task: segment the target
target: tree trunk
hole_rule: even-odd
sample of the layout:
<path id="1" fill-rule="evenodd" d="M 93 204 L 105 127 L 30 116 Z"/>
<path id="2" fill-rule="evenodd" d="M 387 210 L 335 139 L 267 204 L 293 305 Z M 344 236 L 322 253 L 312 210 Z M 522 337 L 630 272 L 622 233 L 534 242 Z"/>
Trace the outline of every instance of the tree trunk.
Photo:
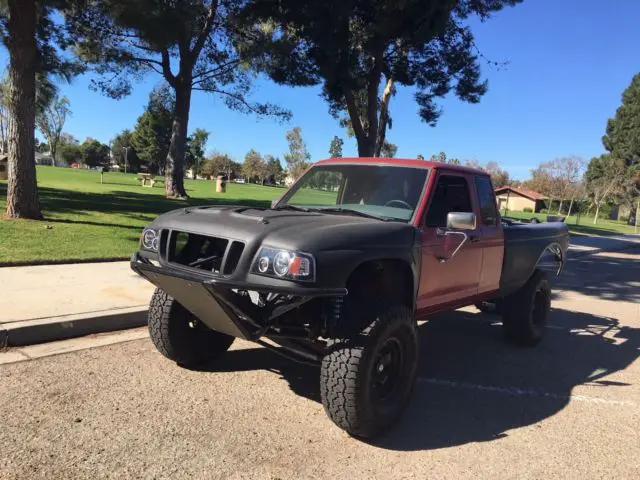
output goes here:
<path id="1" fill-rule="evenodd" d="M 638 233 L 638 228 L 640 224 L 640 198 L 637 202 L 635 216 L 635 233 Z"/>
<path id="2" fill-rule="evenodd" d="M 190 80 L 183 81 L 175 87 L 176 101 L 171 140 L 169 151 L 166 159 L 165 178 L 165 196 L 168 198 L 179 198 L 184 199 L 189 198 L 184 187 L 184 169 L 185 149 L 192 89 Z"/>
<path id="3" fill-rule="evenodd" d="M 386 131 L 389 118 L 389 105 L 391 97 L 394 91 L 394 82 L 392 76 L 388 80 L 383 94 L 380 112 L 380 118 L 378 128 L 375 151 L 375 157 L 380 157 L 382 147 L 383 147 L 386 137 Z"/>
<path id="4" fill-rule="evenodd" d="M 559 214 L 561 214 L 561 212 L 564 200 L 562 199 L 561 199 L 559 204 L 558 213 Z"/>
<path id="5" fill-rule="evenodd" d="M 568 213 L 567 217 L 570 217 L 572 209 L 572 208 L 574 201 L 574 197 L 572 197 L 570 203 L 569 210 L 568 208 Z"/>
<path id="6" fill-rule="evenodd" d="M 596 205 L 596 210 L 594 219 L 593 223 L 594 225 L 597 224 L 598 217 L 600 208 L 600 203 L 599 201 Z"/>
<path id="7" fill-rule="evenodd" d="M 35 148 L 35 103 L 37 58 L 36 37 L 36 9 L 34 0 L 9 0 L 8 39 L 8 46 L 10 57 L 9 76 L 10 90 L 9 94 L 8 165 L 7 214 L 8 218 L 19 218 L 42 219 L 37 184 L 34 152 Z"/>
<path id="8" fill-rule="evenodd" d="M 49 144 L 49 148 L 52 160 L 52 166 L 56 166 L 57 147 L 56 142 L 51 142 L 50 140 Z"/>

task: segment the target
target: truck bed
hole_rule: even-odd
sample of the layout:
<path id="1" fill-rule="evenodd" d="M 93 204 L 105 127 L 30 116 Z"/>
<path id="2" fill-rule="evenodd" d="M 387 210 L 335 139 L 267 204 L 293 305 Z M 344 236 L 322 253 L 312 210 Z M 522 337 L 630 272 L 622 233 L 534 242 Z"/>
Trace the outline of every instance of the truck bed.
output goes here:
<path id="1" fill-rule="evenodd" d="M 569 234 L 567 224 L 560 222 L 555 222 L 531 224 L 503 220 L 503 227 L 505 239 L 505 248 L 500 287 L 500 293 L 502 297 L 514 292 L 525 284 L 546 254 L 562 264 L 565 260 L 569 244 Z"/>

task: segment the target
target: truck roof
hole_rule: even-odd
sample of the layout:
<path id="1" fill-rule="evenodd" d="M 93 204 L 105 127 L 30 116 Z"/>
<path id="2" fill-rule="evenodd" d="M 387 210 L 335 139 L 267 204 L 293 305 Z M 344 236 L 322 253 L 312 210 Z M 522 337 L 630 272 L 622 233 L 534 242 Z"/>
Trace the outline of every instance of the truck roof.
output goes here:
<path id="1" fill-rule="evenodd" d="M 413 159 L 386 158 L 366 157 L 353 157 L 351 158 L 332 158 L 318 161 L 313 164 L 316 165 L 347 164 L 391 165 L 411 167 L 415 168 L 432 169 L 436 170 L 443 169 L 463 172 L 468 173 L 488 175 L 487 173 L 479 169 L 464 166 Z"/>

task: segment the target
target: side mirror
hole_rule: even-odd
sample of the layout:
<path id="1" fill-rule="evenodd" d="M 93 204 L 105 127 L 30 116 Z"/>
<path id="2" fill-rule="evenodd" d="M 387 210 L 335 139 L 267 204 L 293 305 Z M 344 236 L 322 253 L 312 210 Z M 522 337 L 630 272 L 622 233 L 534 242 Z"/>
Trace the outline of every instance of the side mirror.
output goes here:
<path id="1" fill-rule="evenodd" d="M 447 216 L 447 229 L 438 229 L 437 235 L 442 237 L 452 235 L 454 235 L 462 237 L 460 244 L 448 255 L 438 257 L 439 263 L 445 263 L 453 258 L 467 241 L 469 236 L 464 231 L 472 231 L 476 229 L 476 216 L 474 213 L 460 212 L 450 212 Z"/>
<path id="2" fill-rule="evenodd" d="M 474 213 L 460 212 L 450 212 L 447 216 L 447 229 L 462 231 L 476 230 L 476 216 Z"/>

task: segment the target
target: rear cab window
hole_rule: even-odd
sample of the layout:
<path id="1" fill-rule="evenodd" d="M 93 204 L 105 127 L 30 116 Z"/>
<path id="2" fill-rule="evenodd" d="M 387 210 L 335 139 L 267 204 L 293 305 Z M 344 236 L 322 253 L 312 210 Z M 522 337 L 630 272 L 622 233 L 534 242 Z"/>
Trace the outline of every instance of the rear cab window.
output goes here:
<path id="1" fill-rule="evenodd" d="M 480 209 L 480 223 L 485 226 L 494 227 L 497 225 L 498 218 L 498 214 L 495 196 L 490 178 L 483 176 L 476 176 L 475 181 L 479 207 Z"/>

